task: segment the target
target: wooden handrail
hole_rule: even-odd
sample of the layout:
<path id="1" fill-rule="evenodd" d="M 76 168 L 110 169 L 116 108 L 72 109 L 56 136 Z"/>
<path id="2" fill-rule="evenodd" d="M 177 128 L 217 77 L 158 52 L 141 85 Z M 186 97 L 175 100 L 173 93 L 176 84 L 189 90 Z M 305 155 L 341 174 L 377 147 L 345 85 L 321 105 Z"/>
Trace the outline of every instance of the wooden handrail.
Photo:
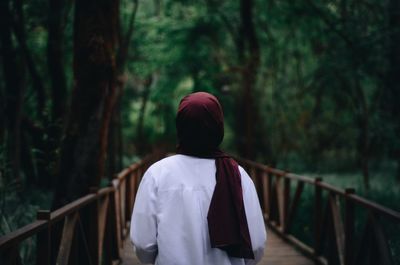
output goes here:
<path id="1" fill-rule="evenodd" d="M 333 264 L 350 265 L 358 264 L 358 259 L 364 258 L 360 251 L 364 249 L 366 244 L 377 244 L 375 252 L 375 260 L 381 260 L 383 264 L 393 264 L 385 233 L 378 219 L 385 218 L 400 227 L 400 213 L 359 196 L 355 194 L 354 189 L 340 189 L 324 182 L 319 178 L 312 178 L 280 170 L 248 160 L 237 158 L 238 162 L 249 172 L 256 186 L 265 219 L 268 225 L 282 236 L 320 264 Z M 163 156 L 158 155 L 147 157 L 141 161 L 123 170 L 111 181 L 109 186 L 101 189 L 93 188 L 90 193 L 52 212 L 39 212 L 37 220 L 23 227 L 0 238 L 0 263 L 5 265 L 12 264 L 19 264 L 20 260 L 18 252 L 19 244 L 28 238 L 37 235 L 37 264 L 53 264 L 58 260 L 59 265 L 69 260 L 73 263 L 79 260 L 83 264 L 110 264 L 119 259 L 123 238 L 128 235 L 129 222 L 136 192 L 143 174 L 149 165 Z M 309 245 L 301 241 L 293 234 L 291 229 L 300 210 L 302 195 L 306 185 L 313 187 L 314 191 L 311 204 L 313 209 L 307 213 L 314 221 L 312 226 L 313 243 Z M 367 211 L 364 233 L 358 236 L 362 238 L 356 247 L 356 234 L 360 232 L 355 230 L 355 207 Z M 61 242 L 57 247 L 53 249 L 50 242 L 55 229 L 60 226 L 64 232 L 53 242 Z M 77 250 L 75 244 L 74 237 L 80 237 L 84 245 Z M 84 223 L 83 215 L 89 218 L 90 225 Z M 365 240 L 370 237 L 376 240 Z M 107 248 L 107 252 L 103 252 L 103 248 Z M 292 181 L 298 185 L 291 185 Z M 325 247 L 325 243 L 332 247 Z"/>
<path id="2" fill-rule="evenodd" d="M 346 196 L 353 201 L 358 204 L 380 213 L 388 216 L 400 222 L 400 212 L 395 211 L 370 200 L 364 198 L 358 195 L 352 194 L 346 194 L 345 189 L 341 189 L 332 185 L 322 181 L 316 182 L 314 178 L 309 177 L 292 173 L 287 173 L 284 171 L 277 169 L 249 160 L 235 157 L 235 159 L 242 165 L 246 167 L 253 167 L 257 169 L 260 169 L 266 173 L 280 177 L 288 178 L 292 180 L 299 181 L 313 185 L 318 185 L 324 190 L 333 192 L 343 196 Z"/>
<path id="3" fill-rule="evenodd" d="M 123 170 L 111 181 L 109 186 L 101 189 L 92 188 L 90 193 L 48 214 L 43 218 L 43 211 L 39 211 L 37 220 L 0 238 L 0 263 L 5 265 L 20 264 L 18 249 L 21 242 L 37 234 L 37 259 L 36 264 L 40 265 L 53 264 L 68 264 L 68 260 L 72 263 L 78 260 L 83 264 L 110 264 L 119 259 L 123 240 L 129 225 L 130 212 L 139 182 L 148 166 L 153 162 L 161 158 L 162 154 L 151 155 Z M 55 239 L 55 242 L 59 241 L 60 245 L 53 249 L 50 243 L 50 236 L 58 224 L 63 226 L 61 237 Z M 77 249 L 73 239 L 78 236 L 82 238 L 81 243 L 85 247 Z M 81 214 L 91 217 L 89 226 L 81 222 Z M 103 254 L 103 247 L 107 247 L 108 253 Z M 74 259 L 73 255 L 80 256 Z M 102 261 L 104 255 L 106 260 Z"/>
<path id="4" fill-rule="evenodd" d="M 382 218 L 393 222 L 400 231 L 400 212 L 393 210 L 355 194 L 354 189 L 341 189 L 327 183 L 323 182 L 321 178 L 312 178 L 287 172 L 244 159 L 236 158 L 240 165 L 244 167 L 251 175 L 258 170 L 262 172 L 251 176 L 256 186 L 267 224 L 279 233 L 283 238 L 297 246 L 301 250 L 320 264 L 339 264 L 344 265 L 365 264 L 356 259 L 365 256 L 354 252 L 362 253 L 367 244 L 379 244 L 371 247 L 377 248 L 371 254 L 371 259 L 388 265 L 393 264 L 393 259 L 390 255 L 389 245 L 382 227 L 377 219 Z M 300 203 L 299 203 L 305 184 L 314 188 L 314 201 L 313 212 L 307 212 L 315 217 L 311 226 L 314 234 L 314 241 L 312 246 L 307 245 L 290 232 Z M 360 223 L 364 222 L 366 228 L 360 237 L 364 238 L 371 237 L 376 240 L 360 240 L 356 248 L 354 239 L 357 232 L 355 228 L 355 207 L 365 211 L 369 217 L 365 220 L 356 220 Z M 294 195 L 291 199 L 291 187 L 290 182 L 297 182 L 297 186 L 294 190 Z M 341 210 L 341 202 L 344 202 L 344 211 Z M 328 201 L 324 202 L 326 197 Z"/>
<path id="5" fill-rule="evenodd" d="M 42 230 L 46 228 L 48 222 L 43 220 L 37 220 L 16 230 L 5 235 L 1 237 L 0 238 L 0 249 L 7 249 L 16 244 L 28 238 Z"/>

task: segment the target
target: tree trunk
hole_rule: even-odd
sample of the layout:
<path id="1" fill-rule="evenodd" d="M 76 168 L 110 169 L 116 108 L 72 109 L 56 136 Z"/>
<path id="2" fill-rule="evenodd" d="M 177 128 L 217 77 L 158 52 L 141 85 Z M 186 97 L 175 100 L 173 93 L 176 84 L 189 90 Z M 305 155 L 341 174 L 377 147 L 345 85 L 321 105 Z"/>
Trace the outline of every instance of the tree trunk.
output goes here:
<path id="1" fill-rule="evenodd" d="M 152 85 L 153 81 L 152 75 L 145 80 L 145 84 L 143 85 L 142 100 L 138 119 L 136 143 L 137 149 L 138 154 L 143 155 L 145 154 L 146 148 L 146 141 L 144 133 L 144 121 L 145 113 L 150 93 L 150 89 Z"/>
<path id="2" fill-rule="evenodd" d="M 386 87 L 384 91 L 382 105 L 387 117 L 389 123 L 393 125 L 394 135 L 400 135 L 400 125 L 398 121 L 400 114 L 400 104 L 398 104 L 398 100 L 400 97 L 400 48 L 399 44 L 400 42 L 400 2 L 397 0 L 391 0 L 389 3 L 389 23 L 390 31 L 389 38 L 388 57 L 389 67 L 387 75 Z M 397 180 L 400 182 L 400 141 L 397 136 L 395 139 L 390 139 L 389 145 L 391 148 L 392 154 L 395 160 L 398 164 Z"/>
<path id="3" fill-rule="evenodd" d="M 257 109 L 255 99 L 255 90 L 259 65 L 260 63 L 260 49 L 258 40 L 253 21 L 253 0 L 240 0 L 240 11 L 241 23 L 240 36 L 237 45 L 238 49 L 239 59 L 243 65 L 241 77 L 241 92 L 238 99 L 239 103 L 238 112 L 239 110 L 239 121 L 237 126 L 240 140 L 239 141 L 239 151 L 242 156 L 249 158 L 255 158 L 255 144 L 256 140 L 255 127 L 257 123 Z"/>
<path id="4" fill-rule="evenodd" d="M 53 204 L 53 209 L 59 207 L 72 200 L 87 193 L 90 186 L 98 186 L 104 174 L 109 125 L 116 99 L 116 73 L 115 50 L 117 39 L 119 2 L 115 0 L 87 0 L 75 2 L 74 39 L 74 85 L 70 109 L 62 144 L 57 187 Z"/>
<path id="5" fill-rule="evenodd" d="M 20 176 L 20 166 L 21 162 L 20 155 L 20 151 L 21 131 L 20 127 L 22 111 L 23 93 L 23 79 L 24 74 L 23 67 L 17 62 L 18 58 L 17 53 L 12 42 L 12 21 L 9 0 L 0 1 L 0 26 L 1 54 L 3 65 L 8 67 L 3 67 L 5 86 L 5 97 L 4 118 L 7 129 L 6 138 L 7 147 L 6 152 L 7 161 L 10 165 L 11 169 L 11 178 L 18 183 L 21 181 Z"/>
<path id="6" fill-rule="evenodd" d="M 138 0 L 133 0 L 134 3 L 131 15 L 130 16 L 127 29 L 125 33 L 121 35 L 120 40 L 119 38 L 120 43 L 117 55 L 116 67 L 117 71 L 116 96 L 117 105 L 114 111 L 111 119 L 109 131 L 110 131 L 109 140 L 109 155 L 107 160 L 109 177 L 112 178 L 116 172 L 122 169 L 122 135 L 121 112 L 121 100 L 123 93 L 123 89 L 125 84 L 125 80 L 124 73 L 127 59 L 129 56 L 130 46 L 133 35 L 136 16 L 138 8 Z M 119 30 L 122 32 L 122 29 Z"/>
<path id="7" fill-rule="evenodd" d="M 65 114 L 67 98 L 67 93 L 65 72 L 64 65 L 64 39 L 63 30 L 64 28 L 63 21 L 65 9 L 65 0 L 49 0 L 48 34 L 47 53 L 47 61 L 50 77 L 51 84 L 52 112 L 52 121 L 62 128 L 62 122 Z M 59 138 L 59 134 L 54 136 Z"/>

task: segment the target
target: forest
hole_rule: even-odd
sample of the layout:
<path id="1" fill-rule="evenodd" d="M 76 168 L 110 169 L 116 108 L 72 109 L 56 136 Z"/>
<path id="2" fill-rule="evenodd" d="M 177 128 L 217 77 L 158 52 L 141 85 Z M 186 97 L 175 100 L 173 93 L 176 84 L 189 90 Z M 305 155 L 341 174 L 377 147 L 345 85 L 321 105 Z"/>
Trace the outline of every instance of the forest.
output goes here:
<path id="1" fill-rule="evenodd" d="M 103 187 L 121 169 L 155 151 L 175 152 L 175 114 L 180 100 L 184 95 L 196 91 L 205 91 L 216 95 L 223 105 L 225 118 L 225 136 L 222 148 L 230 153 L 293 172 L 322 176 L 336 185 L 354 185 L 360 193 L 394 209 L 400 210 L 396 198 L 400 199 L 400 85 L 400 1 L 396 0 L 218 0 L 193 1 L 189 0 L 89 0 L 81 1 L 59 0 L 1 0 L 0 8 L 0 236 L 34 220 L 37 209 L 55 209 L 87 193 L 90 187 Z"/>

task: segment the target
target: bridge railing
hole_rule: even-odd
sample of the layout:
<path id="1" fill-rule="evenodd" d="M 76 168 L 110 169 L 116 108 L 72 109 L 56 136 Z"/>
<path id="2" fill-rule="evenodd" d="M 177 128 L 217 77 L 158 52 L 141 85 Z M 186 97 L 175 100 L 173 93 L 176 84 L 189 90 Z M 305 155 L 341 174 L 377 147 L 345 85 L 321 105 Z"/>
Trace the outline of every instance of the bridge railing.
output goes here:
<path id="1" fill-rule="evenodd" d="M 324 182 L 319 178 L 311 178 L 286 172 L 247 160 L 238 159 L 239 163 L 249 172 L 256 186 L 266 222 L 286 239 L 320 264 L 354 265 L 359 264 L 395 264 L 394 255 L 391 250 L 399 243 L 400 221 L 400 213 L 382 206 L 356 195 L 354 189 L 339 189 Z M 119 259 L 123 240 L 128 233 L 128 226 L 138 185 L 147 167 L 161 156 L 151 156 L 133 165 L 119 173 L 108 187 L 100 189 L 92 188 L 91 193 L 53 212 L 40 210 L 37 214 L 37 220 L 15 231 L 0 238 L 0 264 L 22 264 L 19 250 L 22 243 L 29 238 L 35 238 L 36 242 L 35 260 L 27 261 L 31 264 L 45 265 L 52 264 L 112 264 Z M 305 217 L 307 230 L 302 232 L 311 239 L 298 238 L 293 231 L 300 217 Z M 396 240 L 388 240 L 387 226 L 393 227 L 391 235 Z"/>
<path id="2" fill-rule="evenodd" d="M 400 253 L 392 253 L 400 251 L 400 213 L 356 195 L 354 189 L 350 188 L 343 190 L 323 182 L 321 178 L 312 178 L 283 171 L 244 159 L 237 159 L 239 163 L 248 171 L 254 182 L 259 196 L 265 219 L 271 228 L 277 231 L 282 237 L 296 246 L 303 252 L 320 264 L 327 264 L 354 265 L 383 264 L 387 265 L 398 264 Z M 302 241 L 293 233 L 293 227 L 298 219 L 302 222 L 303 236 Z M 309 236 L 308 244 L 304 243 Z"/>
<path id="3" fill-rule="evenodd" d="M 161 156 L 153 155 L 125 169 L 114 178 L 108 187 L 99 189 L 95 187 L 90 189 L 90 193 L 52 212 L 40 209 L 37 213 L 37 220 L 19 229 L 0 238 L 0 265 L 18 265 L 23 263 L 20 254 L 20 247 L 25 240 L 34 238 L 36 245 L 35 255 L 27 263 L 41 265 L 60 264 L 112 264 L 120 259 L 120 254 L 123 240 L 128 233 L 128 226 L 137 188 L 144 172 L 150 164 Z"/>

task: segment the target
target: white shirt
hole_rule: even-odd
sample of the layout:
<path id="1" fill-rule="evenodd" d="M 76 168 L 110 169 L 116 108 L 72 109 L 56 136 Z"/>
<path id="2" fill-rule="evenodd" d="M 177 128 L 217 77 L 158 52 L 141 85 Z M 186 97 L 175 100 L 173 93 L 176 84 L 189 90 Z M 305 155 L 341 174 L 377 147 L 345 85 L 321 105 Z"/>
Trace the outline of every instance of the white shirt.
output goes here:
<path id="1" fill-rule="evenodd" d="M 205 159 L 183 155 L 175 155 L 163 159 L 152 165 L 145 173 L 139 187 L 132 214 L 130 236 L 136 250 L 136 254 L 142 263 L 154 263 L 160 265 L 246 265 L 255 264 L 262 258 L 266 240 L 266 231 L 258 198 L 253 182 L 243 168 L 239 167 L 241 178 L 244 204 L 255 260 L 249 260 L 229 257 L 226 252 L 216 248 L 211 248 L 210 243 L 207 220 L 207 215 L 216 182 L 215 176 L 216 168 L 214 159 Z"/>

